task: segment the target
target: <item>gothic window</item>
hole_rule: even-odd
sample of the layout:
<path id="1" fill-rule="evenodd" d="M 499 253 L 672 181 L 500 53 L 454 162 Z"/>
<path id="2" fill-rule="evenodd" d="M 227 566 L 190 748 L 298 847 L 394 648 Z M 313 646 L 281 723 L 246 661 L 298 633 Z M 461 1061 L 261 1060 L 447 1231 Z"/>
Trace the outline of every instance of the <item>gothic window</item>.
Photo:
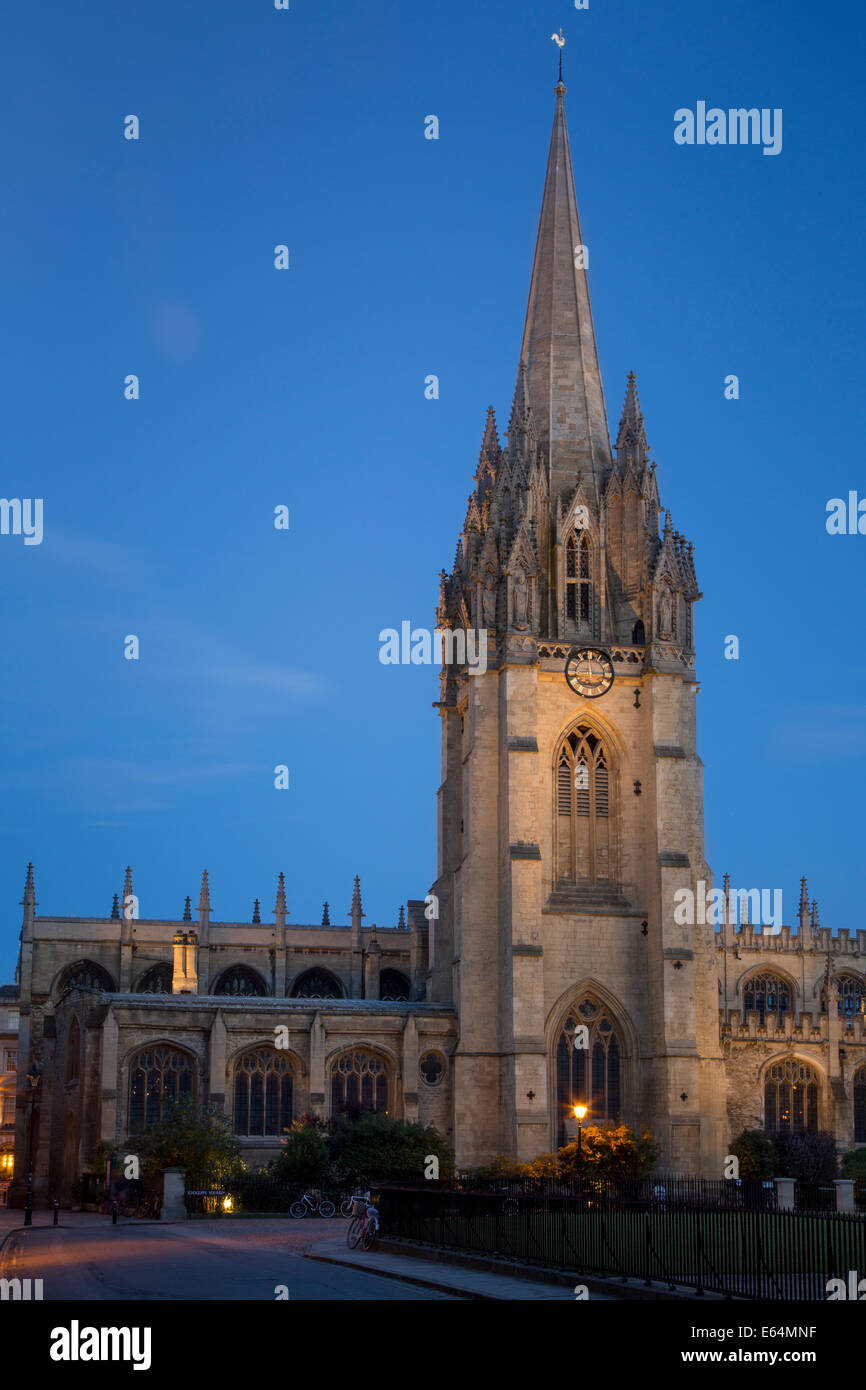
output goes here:
<path id="1" fill-rule="evenodd" d="M 419 1074 L 426 1084 L 430 1086 L 438 1085 L 443 1079 L 445 1072 L 445 1063 L 441 1055 L 435 1052 L 427 1052 L 419 1061 Z"/>
<path id="2" fill-rule="evenodd" d="M 749 1012 L 757 1012 L 759 1017 L 759 1026 L 764 1026 L 768 1019 L 774 1019 L 778 1026 L 782 1025 L 784 1015 L 790 1012 L 790 997 L 788 987 L 777 976 L 768 973 L 751 977 L 744 987 L 743 998 L 744 1019 Z"/>
<path id="3" fill-rule="evenodd" d="M 621 1070 L 622 1048 L 616 1032 L 604 1007 L 592 998 L 585 998 L 570 1014 L 564 1025 L 557 1044 L 556 1061 L 557 1116 L 558 1143 L 566 1143 L 565 1121 L 572 1118 L 575 1103 L 588 1106 L 587 1123 L 619 1122 L 621 1115 Z"/>
<path id="4" fill-rule="evenodd" d="M 331 1103 L 332 1115 L 354 1110 L 382 1113 L 387 1113 L 389 1106 L 389 1081 L 388 1068 L 384 1059 L 372 1052 L 362 1049 L 353 1049 L 337 1058 L 332 1067 L 331 1080 Z"/>
<path id="5" fill-rule="evenodd" d="M 854 1135 L 854 1143 L 866 1143 L 866 1063 L 859 1066 L 854 1075 L 853 1082 Z"/>
<path id="6" fill-rule="evenodd" d="M 638 620 L 633 626 L 632 641 L 632 645 L 645 645 L 646 641 L 645 630 L 645 626 L 642 620 Z"/>
<path id="7" fill-rule="evenodd" d="M 128 1131 L 131 1136 L 164 1119 L 172 1103 L 194 1094 L 193 1057 L 180 1049 L 167 1044 L 142 1049 L 131 1062 L 129 1076 L 129 1118 Z"/>
<path id="8" fill-rule="evenodd" d="M 258 973 L 245 965 L 239 964 L 229 968 L 221 974 L 215 985 L 213 993 L 220 996 L 267 997 L 268 991 L 264 981 Z"/>
<path id="9" fill-rule="evenodd" d="M 241 1136 L 279 1136 L 290 1127 L 293 1119 L 293 1072 L 289 1059 L 285 1054 L 270 1047 L 262 1047 L 245 1053 L 238 1061 L 235 1068 L 234 1099 L 234 1133 Z"/>
<path id="10" fill-rule="evenodd" d="M 162 963 L 153 966 L 142 975 L 135 987 L 135 992 L 142 994 L 151 994 L 168 995 L 172 993 L 172 982 L 173 976 L 172 967 L 166 963 Z"/>
<path id="11" fill-rule="evenodd" d="M 85 960 L 70 966 L 63 972 L 56 990 L 56 996 L 58 1000 L 65 994 L 75 988 L 89 991 L 116 992 L 116 987 L 109 973 L 97 963 Z"/>
<path id="12" fill-rule="evenodd" d="M 855 976 L 843 975 L 837 978 L 838 997 L 837 1010 L 839 1017 L 842 1018 L 846 1027 L 852 1026 L 855 1016 L 866 1014 L 866 988 L 861 980 Z M 827 1013 L 827 999 L 826 990 L 822 987 L 821 994 L 821 1013 Z"/>
<path id="13" fill-rule="evenodd" d="M 383 1001 L 408 1001 L 410 992 L 408 979 L 400 972 L 389 969 L 381 970 L 379 998 Z"/>
<path id="14" fill-rule="evenodd" d="M 296 979 L 292 987 L 290 997 L 314 999 L 334 999 L 343 997 L 341 988 L 336 978 L 328 971 L 317 968 L 306 971 Z"/>
<path id="15" fill-rule="evenodd" d="M 81 1047 L 80 1030 L 78 1019 L 73 1017 L 67 1036 L 65 1078 L 66 1083 L 78 1080 L 80 1073 L 80 1059 Z"/>
<path id="16" fill-rule="evenodd" d="M 603 741 L 589 726 L 581 725 L 566 737 L 559 752 L 556 773 L 557 879 L 585 885 L 595 883 L 608 884 L 613 880 L 611 836 L 611 759 Z"/>
<path id="17" fill-rule="evenodd" d="M 570 534 L 566 547 L 566 618 L 579 624 L 589 624 L 591 620 L 591 580 L 590 543 L 587 533 L 583 532 L 578 535 Z"/>
<path id="18" fill-rule="evenodd" d="M 786 1131 L 816 1130 L 818 1126 L 818 1079 L 812 1067 L 796 1059 L 788 1059 L 770 1066 L 765 1083 L 765 1131 L 770 1134 Z"/>

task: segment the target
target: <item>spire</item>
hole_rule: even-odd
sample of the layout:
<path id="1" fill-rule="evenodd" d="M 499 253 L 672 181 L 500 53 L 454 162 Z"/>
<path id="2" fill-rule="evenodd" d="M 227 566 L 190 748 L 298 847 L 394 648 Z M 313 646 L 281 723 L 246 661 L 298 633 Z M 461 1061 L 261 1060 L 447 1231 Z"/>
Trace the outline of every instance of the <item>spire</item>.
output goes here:
<path id="1" fill-rule="evenodd" d="M 799 919 L 799 929 L 801 936 L 805 936 L 810 924 L 809 913 L 809 903 L 807 883 L 807 879 L 804 875 L 800 880 Z"/>
<path id="2" fill-rule="evenodd" d="M 120 916 L 119 905 L 119 897 L 116 892 L 113 896 L 112 906 L 110 916 L 110 920 L 119 920 Z"/>
<path id="3" fill-rule="evenodd" d="M 29 928 L 34 921 L 36 904 L 34 876 L 32 861 L 27 867 L 24 892 L 21 904 L 24 910 L 23 917 L 23 925 Z"/>
<path id="4" fill-rule="evenodd" d="M 404 907 L 401 903 L 399 911 L 398 929 L 404 930 L 406 927 Z"/>
<path id="5" fill-rule="evenodd" d="M 321 924 L 323 926 L 329 926 L 331 925 L 329 913 L 329 904 L 326 899 L 323 906 L 323 912 Z"/>
<path id="6" fill-rule="evenodd" d="M 132 873 L 131 866 L 126 867 L 122 900 L 125 905 L 127 897 L 133 895 Z"/>
<path id="7" fill-rule="evenodd" d="M 817 901 L 813 899 L 811 906 L 811 929 L 814 933 L 818 933 L 821 929 Z"/>
<path id="8" fill-rule="evenodd" d="M 647 462 L 648 448 L 643 415 L 640 408 L 635 375 L 632 370 L 628 376 L 625 396 L 616 444 L 617 462 L 625 468 L 630 464 L 639 467 Z"/>
<path id="9" fill-rule="evenodd" d="M 526 362 L 530 405 L 539 440 L 549 459 L 551 492 L 573 489 L 579 468 L 588 476 L 590 492 L 597 496 L 611 461 L 609 434 L 591 310 L 586 267 L 586 253 L 579 222 L 564 105 L 565 85 L 560 81 L 556 87 L 556 105 L 520 359 Z"/>
<path id="10" fill-rule="evenodd" d="M 200 920 L 202 920 L 202 914 L 208 915 L 211 910 L 211 905 L 209 893 L 209 887 L 208 870 L 203 870 L 199 907 Z"/>
<path id="11" fill-rule="evenodd" d="M 183 915 L 183 921 L 192 921 L 191 910 L 191 898 L 188 894 L 185 899 L 185 903 Z"/>
<path id="12" fill-rule="evenodd" d="M 261 924 L 260 905 L 260 899 L 255 898 L 252 917 L 252 924 Z"/>

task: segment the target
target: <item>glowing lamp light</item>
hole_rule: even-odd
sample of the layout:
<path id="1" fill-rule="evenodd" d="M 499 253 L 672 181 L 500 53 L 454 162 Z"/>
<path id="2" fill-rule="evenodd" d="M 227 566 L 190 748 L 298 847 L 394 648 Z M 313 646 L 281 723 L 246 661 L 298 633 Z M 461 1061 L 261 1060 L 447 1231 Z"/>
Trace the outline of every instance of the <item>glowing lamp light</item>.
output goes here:
<path id="1" fill-rule="evenodd" d="M 222 1207 L 225 1212 L 230 1212 L 232 1209 L 232 1197 L 228 1194 L 223 1198 Z"/>
<path id="2" fill-rule="evenodd" d="M 575 1104 L 573 1108 L 575 1116 L 579 1122 L 583 1120 L 587 1113 L 588 1106 Z"/>

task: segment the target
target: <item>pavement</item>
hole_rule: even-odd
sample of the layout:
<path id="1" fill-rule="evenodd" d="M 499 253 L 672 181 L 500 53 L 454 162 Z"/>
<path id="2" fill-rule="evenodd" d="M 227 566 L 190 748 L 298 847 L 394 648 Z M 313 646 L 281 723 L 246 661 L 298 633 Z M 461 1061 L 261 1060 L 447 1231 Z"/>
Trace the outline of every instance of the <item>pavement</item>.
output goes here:
<path id="1" fill-rule="evenodd" d="M 310 1218 L 297 1221 L 273 1217 L 201 1218 L 173 1224 L 121 1218 L 113 1227 L 109 1216 L 62 1211 L 59 1225 L 53 1228 L 50 1212 L 35 1211 L 33 1227 L 23 1228 L 23 1212 L 0 1209 L 0 1277 L 43 1279 L 43 1300 L 222 1300 L 287 1298 L 297 1300 L 416 1300 L 574 1301 L 574 1284 L 589 1283 L 590 1301 L 618 1301 L 620 1292 L 574 1278 L 556 1283 L 525 1278 L 385 1249 L 350 1251 L 346 1245 L 346 1220 Z"/>

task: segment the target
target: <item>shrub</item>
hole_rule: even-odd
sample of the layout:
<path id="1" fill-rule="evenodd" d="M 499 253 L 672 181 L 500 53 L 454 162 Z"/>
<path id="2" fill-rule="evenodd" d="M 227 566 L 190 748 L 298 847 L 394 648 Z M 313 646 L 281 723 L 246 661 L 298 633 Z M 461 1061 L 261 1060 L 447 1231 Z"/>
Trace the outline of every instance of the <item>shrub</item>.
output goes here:
<path id="1" fill-rule="evenodd" d="M 805 1182 L 817 1182 L 835 1179 L 837 1175 L 837 1161 L 835 1140 L 831 1132 L 820 1131 L 781 1132 L 773 1136 L 776 1176 L 793 1178 Z"/>
<path id="2" fill-rule="evenodd" d="M 861 1179 L 866 1180 L 866 1147 L 843 1154 L 841 1160 L 841 1177 L 849 1179 Z"/>
<path id="3" fill-rule="evenodd" d="M 335 1117 L 329 1124 L 327 1141 L 331 1170 L 338 1180 L 351 1185 L 366 1185 L 378 1181 L 424 1181 L 427 1156 L 435 1156 L 439 1162 L 439 1177 L 444 1179 L 453 1175 L 453 1152 L 434 1128 L 406 1122 L 386 1115 L 362 1114 L 356 1118 L 345 1116 Z"/>
<path id="4" fill-rule="evenodd" d="M 730 1146 L 730 1153 L 739 1159 L 739 1178 L 748 1181 L 772 1179 L 775 1175 L 775 1158 L 773 1144 L 762 1130 L 744 1130 Z"/>
<path id="5" fill-rule="evenodd" d="M 168 1102 L 163 1119 L 139 1135 L 130 1136 L 124 1151 L 134 1153 L 142 1160 L 143 1174 L 149 1177 L 159 1176 L 166 1168 L 177 1167 L 186 1170 L 188 1186 L 198 1186 L 215 1181 L 222 1181 L 243 1169 L 240 1147 L 234 1135 L 228 1117 L 214 1107 L 199 1107 L 190 1096 L 176 1102 Z"/>
<path id="6" fill-rule="evenodd" d="M 308 1117 L 303 1117 L 300 1121 L 294 1123 L 287 1132 L 282 1150 L 270 1165 L 270 1170 L 277 1179 L 286 1183 L 304 1186 L 319 1184 L 325 1176 L 329 1160 L 328 1147 L 321 1125 L 308 1123 Z"/>
<path id="7" fill-rule="evenodd" d="M 646 1129 L 638 1139 L 627 1126 L 610 1124 L 602 1126 L 588 1126 L 583 1130 L 580 1148 L 580 1169 L 583 1175 L 601 1180 L 639 1178 L 650 1175 L 655 1169 L 659 1152 L 658 1145 Z M 559 1175 L 563 1177 L 575 1176 L 578 1171 L 578 1143 L 576 1139 L 559 1150 L 557 1155 Z"/>

